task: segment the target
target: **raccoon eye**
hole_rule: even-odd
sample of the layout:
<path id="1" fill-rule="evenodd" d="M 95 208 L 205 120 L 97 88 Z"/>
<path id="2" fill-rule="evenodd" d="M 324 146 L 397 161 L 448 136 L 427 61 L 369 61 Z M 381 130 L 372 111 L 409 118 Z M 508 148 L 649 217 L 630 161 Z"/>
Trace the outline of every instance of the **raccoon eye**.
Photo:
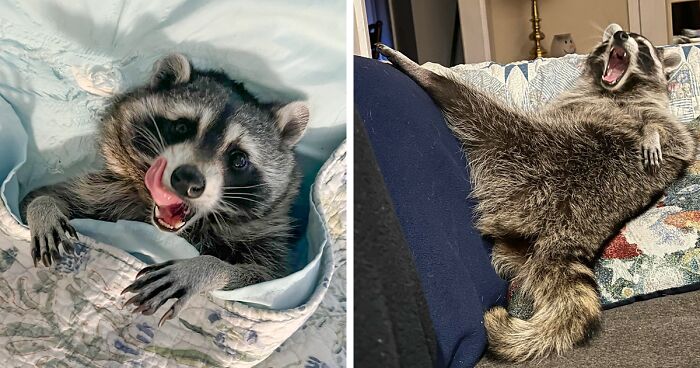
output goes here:
<path id="1" fill-rule="evenodd" d="M 243 152 L 238 150 L 231 152 L 230 159 L 230 161 L 233 166 L 238 169 L 240 169 L 245 168 L 248 164 L 248 159 L 247 155 Z"/>
<path id="2" fill-rule="evenodd" d="M 174 131 L 178 134 L 184 135 L 188 133 L 189 131 L 189 124 L 184 120 L 177 120 L 174 124 Z"/>

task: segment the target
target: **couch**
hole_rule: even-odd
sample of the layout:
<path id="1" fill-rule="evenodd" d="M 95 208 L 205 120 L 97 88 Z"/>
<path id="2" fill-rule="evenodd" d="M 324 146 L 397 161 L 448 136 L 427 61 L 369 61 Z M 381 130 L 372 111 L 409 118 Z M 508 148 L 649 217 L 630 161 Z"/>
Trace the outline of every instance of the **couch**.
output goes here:
<path id="1" fill-rule="evenodd" d="M 355 126 L 355 297 L 358 301 L 370 300 L 371 308 L 356 304 L 355 319 L 355 363 L 365 367 L 426 367 L 488 367 L 505 365 L 483 356 L 487 345 L 482 316 L 484 311 L 495 305 L 505 305 L 509 295 L 507 283 L 496 275 L 490 264 L 490 245 L 472 226 L 473 201 L 469 199 L 469 172 L 460 146 L 447 127 L 439 110 L 426 93 L 409 78 L 388 64 L 355 56 L 354 64 Z M 603 329 L 591 342 L 562 356 L 522 365 L 536 367 L 617 366 L 654 366 L 687 367 L 700 365 L 700 353 L 696 353 L 692 341 L 698 341 L 700 334 L 693 326 L 700 320 L 695 309 L 700 296 L 694 284 L 643 293 L 621 300 L 619 295 L 609 294 L 608 307 L 619 306 L 605 311 Z M 494 94 L 512 98 L 513 85 L 497 85 L 482 75 L 472 78 L 484 88 L 494 88 Z M 527 76 L 528 64 L 501 66 L 485 63 L 473 68 L 516 71 Z M 549 96 L 540 95 L 528 100 L 543 102 L 568 86 L 554 83 L 554 88 L 545 89 Z M 642 301 L 652 297 L 680 291 L 687 293 Z M 685 110 L 691 116 L 696 112 Z"/>

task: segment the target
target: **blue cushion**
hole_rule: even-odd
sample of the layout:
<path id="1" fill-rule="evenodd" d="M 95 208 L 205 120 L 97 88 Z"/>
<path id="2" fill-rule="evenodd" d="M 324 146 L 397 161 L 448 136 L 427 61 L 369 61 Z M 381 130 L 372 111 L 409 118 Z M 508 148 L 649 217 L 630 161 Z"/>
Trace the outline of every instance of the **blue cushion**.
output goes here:
<path id="1" fill-rule="evenodd" d="M 481 356 L 487 344 L 486 332 L 483 326 L 483 312 L 494 304 L 505 304 L 506 283 L 496 275 L 490 263 L 490 245 L 473 226 L 473 201 L 467 198 L 470 191 L 469 174 L 460 145 L 447 127 L 439 109 L 425 92 L 409 78 L 390 65 L 357 56 L 354 63 L 354 96 L 356 109 L 363 119 L 381 171 L 392 200 L 407 243 L 411 249 L 433 322 L 438 345 L 438 366 L 472 367 Z"/>

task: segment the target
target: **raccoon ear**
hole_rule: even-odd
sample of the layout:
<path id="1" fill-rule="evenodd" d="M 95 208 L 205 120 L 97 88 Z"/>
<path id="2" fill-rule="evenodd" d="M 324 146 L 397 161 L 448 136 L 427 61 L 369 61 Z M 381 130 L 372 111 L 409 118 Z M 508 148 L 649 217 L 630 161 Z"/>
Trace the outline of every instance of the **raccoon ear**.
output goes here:
<path id="1" fill-rule="evenodd" d="M 612 24 L 608 25 L 603 34 L 602 39 L 603 42 L 609 40 L 616 32 L 621 31 L 624 29 L 619 25 L 615 23 L 610 23 Z"/>
<path id="2" fill-rule="evenodd" d="M 189 82 L 191 73 L 191 67 L 188 59 L 183 54 L 175 53 L 158 60 L 153 67 L 153 73 L 150 84 L 151 88 L 166 88 L 177 84 Z"/>
<path id="3" fill-rule="evenodd" d="M 275 110 L 276 123 L 281 133 L 283 142 L 290 147 L 294 146 L 302 137 L 306 129 L 309 119 L 309 111 L 306 102 L 299 101 L 295 101 L 282 106 Z"/>
<path id="4" fill-rule="evenodd" d="M 666 49 L 662 49 L 662 60 L 664 72 L 667 75 L 677 68 L 681 62 L 681 58 L 678 53 Z"/>

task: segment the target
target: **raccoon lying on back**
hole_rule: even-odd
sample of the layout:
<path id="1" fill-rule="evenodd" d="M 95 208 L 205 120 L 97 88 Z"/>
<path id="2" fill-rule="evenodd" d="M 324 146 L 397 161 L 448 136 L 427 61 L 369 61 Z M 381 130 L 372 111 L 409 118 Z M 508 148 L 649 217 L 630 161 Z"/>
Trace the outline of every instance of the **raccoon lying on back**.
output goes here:
<path id="1" fill-rule="evenodd" d="M 654 48 L 647 39 L 637 34 L 623 32 L 619 25 L 610 25 L 606 31 L 602 42 L 587 59 L 585 72 L 576 86 L 540 112 L 528 113 L 504 106 L 483 93 L 457 80 L 436 74 L 419 66 L 398 52 L 380 44 L 379 51 L 423 87 L 441 107 L 451 129 L 464 146 L 470 164 L 479 230 L 495 240 L 492 263 L 499 274 L 513 279 L 533 302 L 534 314 L 529 320 L 514 318 L 502 307 L 495 307 L 486 312 L 484 319 L 490 350 L 496 357 L 517 362 L 563 352 L 586 339 L 601 320 L 601 309 L 592 263 L 602 245 L 627 221 L 653 202 L 684 170 L 696 156 L 696 141 L 687 128 L 676 120 L 669 111 L 666 73 L 680 62 L 677 56 Z"/>
<path id="2" fill-rule="evenodd" d="M 185 56 L 175 53 L 157 62 L 149 85 L 136 89 L 117 97 L 104 116 L 98 144 L 106 166 L 100 171 L 33 191 L 23 200 L 22 209 L 33 239 L 32 254 L 35 265 L 40 261 L 47 266 L 60 257 L 59 244 L 67 251 L 73 250 L 70 236 L 78 238 L 67 221 L 74 218 L 89 218 L 107 221 L 130 220 L 151 223 L 162 231 L 177 233 L 197 248 L 201 255 L 191 259 L 171 261 L 146 267 L 137 274 L 136 281 L 123 291 L 137 293 L 125 303 L 137 305 L 135 312 L 151 315 L 170 298 L 178 299 L 161 319 L 160 324 L 177 315 L 190 298 L 199 292 L 220 289 L 231 290 L 271 279 L 283 275 L 291 228 L 290 207 L 298 192 L 300 178 L 292 149 L 304 133 L 308 120 L 308 109 L 302 101 L 282 105 L 265 105 L 258 102 L 238 84 L 219 72 L 194 70 Z"/>

